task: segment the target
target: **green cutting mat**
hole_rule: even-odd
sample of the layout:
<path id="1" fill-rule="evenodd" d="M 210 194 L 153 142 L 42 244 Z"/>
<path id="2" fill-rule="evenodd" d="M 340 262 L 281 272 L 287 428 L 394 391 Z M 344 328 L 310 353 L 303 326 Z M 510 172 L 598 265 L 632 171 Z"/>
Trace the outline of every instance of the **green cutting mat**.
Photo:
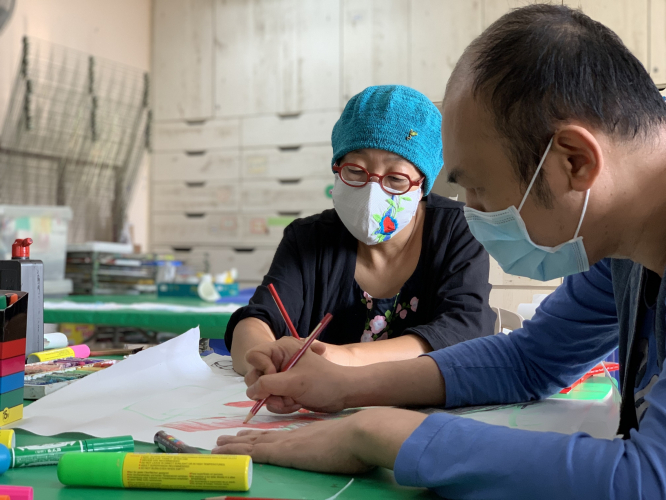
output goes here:
<path id="1" fill-rule="evenodd" d="M 265 465 L 255 464 L 252 489 L 247 493 L 225 493 L 237 496 L 270 497 L 275 498 L 324 500 L 337 493 L 354 477 L 354 483 L 341 494 L 338 500 L 364 499 L 362 500 L 421 499 L 433 499 L 438 497 L 423 489 L 402 487 L 396 484 L 391 471 L 384 469 L 377 469 L 369 473 L 357 476 L 332 475 L 307 472 Z M 56 466 L 42 466 L 29 468 L 11 469 L 0 477 L 0 484 L 9 485 L 33 486 L 35 500 L 105 500 L 109 499 L 132 500 L 163 499 L 194 500 L 226 494 L 221 492 L 109 489 L 100 489 L 64 487 L 57 479 Z M 42 437 L 17 429 L 17 445 L 23 446 L 84 439 L 90 437 L 82 434 L 67 433 L 54 437 Z M 137 442 L 136 452 L 160 452 L 156 446 Z"/>

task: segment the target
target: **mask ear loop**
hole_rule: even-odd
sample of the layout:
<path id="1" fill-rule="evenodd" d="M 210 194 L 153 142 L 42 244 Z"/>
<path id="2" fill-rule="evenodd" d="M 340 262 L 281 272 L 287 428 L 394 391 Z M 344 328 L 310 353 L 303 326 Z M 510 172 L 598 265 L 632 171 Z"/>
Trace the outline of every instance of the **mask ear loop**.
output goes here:
<path id="1" fill-rule="evenodd" d="M 518 212 L 520 212 L 533 185 L 543 165 L 545 160 L 554 140 L 554 135 L 550 140 L 544 153 L 530 183 L 524 196 L 518 208 Z"/>
<path id="2" fill-rule="evenodd" d="M 590 192 L 589 188 L 586 192 L 584 204 L 579 222 L 573 239 L 577 238 L 585 215 L 588 204 Z"/>

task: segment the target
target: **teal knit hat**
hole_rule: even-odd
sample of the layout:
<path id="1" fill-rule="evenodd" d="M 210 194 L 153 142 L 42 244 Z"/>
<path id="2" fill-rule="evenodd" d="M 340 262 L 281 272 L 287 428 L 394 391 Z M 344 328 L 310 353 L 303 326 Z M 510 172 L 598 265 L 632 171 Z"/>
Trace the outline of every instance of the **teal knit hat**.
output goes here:
<path id="1" fill-rule="evenodd" d="M 333 156 L 332 165 L 349 152 L 365 148 L 381 149 L 398 154 L 415 165 L 425 176 L 423 193 L 428 195 L 443 165 L 443 156 L 441 136 L 441 114 L 435 105 L 424 95 L 409 87 L 397 85 L 369 87 L 349 100 L 340 118 L 333 128 L 332 136 Z"/>

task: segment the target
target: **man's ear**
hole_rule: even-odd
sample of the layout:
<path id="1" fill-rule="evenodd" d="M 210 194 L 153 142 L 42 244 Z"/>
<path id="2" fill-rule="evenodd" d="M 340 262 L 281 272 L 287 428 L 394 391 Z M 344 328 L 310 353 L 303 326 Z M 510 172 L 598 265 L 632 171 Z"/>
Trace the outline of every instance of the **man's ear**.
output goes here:
<path id="1" fill-rule="evenodd" d="M 585 191 L 591 188 L 604 165 L 604 160 L 601 147 L 594 134 L 588 129 L 580 125 L 567 124 L 558 129 L 554 136 L 553 143 L 551 150 L 559 156 L 557 163 L 564 169 L 573 190 L 580 191 Z"/>

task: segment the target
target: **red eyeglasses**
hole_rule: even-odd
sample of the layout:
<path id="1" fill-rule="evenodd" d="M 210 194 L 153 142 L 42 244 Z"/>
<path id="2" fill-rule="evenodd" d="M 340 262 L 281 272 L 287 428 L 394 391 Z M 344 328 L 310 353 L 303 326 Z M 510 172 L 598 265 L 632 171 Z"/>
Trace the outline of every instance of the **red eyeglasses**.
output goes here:
<path id="1" fill-rule="evenodd" d="M 395 172 L 390 172 L 385 175 L 370 174 L 364 167 L 351 163 L 346 163 L 341 166 L 333 165 L 333 171 L 339 174 L 342 181 L 347 185 L 360 188 L 368 184 L 371 178 L 377 178 L 383 191 L 390 195 L 401 195 L 407 193 L 413 186 L 421 186 L 425 178 L 421 178 L 414 182 L 407 174 Z"/>

